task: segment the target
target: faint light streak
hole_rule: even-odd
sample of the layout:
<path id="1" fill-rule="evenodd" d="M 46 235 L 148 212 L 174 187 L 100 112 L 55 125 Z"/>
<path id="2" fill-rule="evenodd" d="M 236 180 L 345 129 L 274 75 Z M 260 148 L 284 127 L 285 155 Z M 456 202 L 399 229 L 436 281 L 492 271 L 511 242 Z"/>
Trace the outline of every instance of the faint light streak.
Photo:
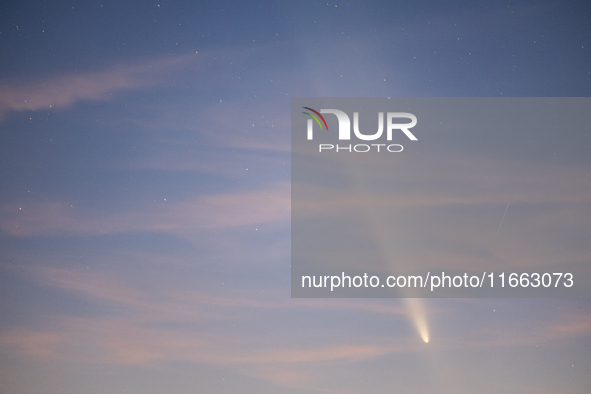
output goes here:
<path id="1" fill-rule="evenodd" d="M 502 224 L 505 216 L 509 207 L 510 202 L 508 202 L 506 209 L 503 215 L 502 219 L 500 223 L 497 231 L 497 235 L 498 235 Z"/>
<path id="2" fill-rule="evenodd" d="M 426 313 L 424 305 L 422 299 L 416 298 L 405 298 L 409 313 L 414 325 L 422 339 L 425 343 L 429 343 L 429 331 L 426 317 Z"/>

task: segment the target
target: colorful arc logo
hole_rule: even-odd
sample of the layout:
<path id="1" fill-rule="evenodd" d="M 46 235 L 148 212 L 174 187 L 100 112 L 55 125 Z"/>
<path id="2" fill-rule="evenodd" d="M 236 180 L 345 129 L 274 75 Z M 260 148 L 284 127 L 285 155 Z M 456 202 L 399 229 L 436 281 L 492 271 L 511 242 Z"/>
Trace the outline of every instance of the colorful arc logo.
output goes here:
<path id="1" fill-rule="evenodd" d="M 301 107 L 303 108 L 313 112 L 315 114 L 319 116 L 317 117 L 311 113 L 305 112 L 301 112 L 312 117 L 318 123 L 321 128 L 321 130 L 323 129 L 322 125 L 319 120 L 318 117 L 321 119 L 326 127 L 327 131 L 328 131 L 328 127 L 326 122 L 323 116 L 317 111 L 311 108 L 307 107 Z"/>

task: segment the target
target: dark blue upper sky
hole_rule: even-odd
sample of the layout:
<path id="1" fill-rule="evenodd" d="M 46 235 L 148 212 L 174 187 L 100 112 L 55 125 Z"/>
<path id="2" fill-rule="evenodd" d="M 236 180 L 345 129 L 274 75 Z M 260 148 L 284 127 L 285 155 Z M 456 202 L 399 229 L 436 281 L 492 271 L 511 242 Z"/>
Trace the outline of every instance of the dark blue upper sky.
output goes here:
<path id="1" fill-rule="evenodd" d="M 274 1 L 250 2 L 231 1 L 209 2 L 90 2 L 38 2 L 5 2 L 2 6 L 0 53 L 0 78 L 5 81 L 40 78 L 66 73 L 98 70 L 119 62 L 135 62 L 158 57 L 175 57 L 198 51 L 240 48 L 247 52 L 264 51 L 265 63 L 282 69 L 307 71 L 313 66 L 327 84 L 335 84 L 340 73 L 345 78 L 359 78 L 369 73 L 376 61 L 384 65 L 389 88 L 404 87 L 406 96 L 411 90 L 414 95 L 517 96 L 586 96 L 589 88 L 590 6 L 583 1 L 498 1 L 489 3 L 458 1 L 379 2 L 337 2 L 327 3 L 311 1 L 289 2 Z M 406 79 L 391 85 L 401 72 Z M 339 94 L 353 94 L 343 86 Z M 330 71 L 323 69 L 322 64 L 330 64 Z M 265 51 L 273 48 L 272 54 Z"/>

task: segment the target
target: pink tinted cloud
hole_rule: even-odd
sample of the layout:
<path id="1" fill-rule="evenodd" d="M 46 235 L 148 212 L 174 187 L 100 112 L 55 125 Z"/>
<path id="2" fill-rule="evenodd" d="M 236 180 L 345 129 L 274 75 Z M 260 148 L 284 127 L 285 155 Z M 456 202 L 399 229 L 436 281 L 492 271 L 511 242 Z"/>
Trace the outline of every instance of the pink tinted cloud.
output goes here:
<path id="1" fill-rule="evenodd" d="M 283 387 L 318 388 L 316 374 L 319 368 L 328 368 L 331 374 L 349 364 L 361 363 L 397 353 L 406 354 L 422 349 L 423 344 L 410 337 L 394 332 L 383 337 L 352 335 L 321 335 L 299 331 L 295 329 L 260 331 L 251 324 L 258 320 L 283 319 L 282 313 L 294 314 L 299 309 L 322 308 L 328 313 L 350 313 L 362 310 L 368 323 L 383 314 L 400 315 L 405 309 L 375 300 L 292 300 L 286 297 L 254 295 L 244 291 L 241 297 L 194 292 L 168 291 L 161 289 L 141 290 L 129 282 L 111 274 L 78 269 L 35 267 L 24 271 L 38 282 L 108 303 L 111 311 L 121 312 L 82 317 L 60 316 L 45 319 L 43 329 L 13 329 L 0 336 L 0 346 L 23 356 L 43 360 L 59 358 L 66 361 L 159 368 L 162 362 L 176 361 L 217 366 L 236 373 L 261 379 Z M 446 336 L 440 332 L 438 340 L 429 345 L 439 349 L 494 348 L 544 342 L 589 333 L 589 317 L 580 315 L 580 310 L 563 312 L 561 320 L 552 324 L 535 324 L 538 333 L 532 337 L 530 329 L 516 329 L 522 322 L 481 330 L 466 336 L 465 331 Z M 444 315 L 459 313 L 448 309 Z M 204 313 L 209 307 L 216 313 Z"/>
<path id="2" fill-rule="evenodd" d="M 443 154 L 429 153 L 429 163 L 437 163 L 429 171 L 417 167 L 413 161 L 396 163 L 397 171 L 393 172 L 387 156 L 376 159 L 373 164 L 378 170 L 364 173 L 364 179 L 358 179 L 356 173 L 343 171 L 343 167 L 336 164 L 320 164 L 319 170 L 340 177 L 344 177 L 350 185 L 356 185 L 357 189 L 348 187 L 346 195 L 342 195 L 342 185 L 329 186 L 321 182 L 298 185 L 298 189 L 306 191 L 300 195 L 310 196 L 309 201 L 302 201 L 309 210 L 320 211 L 342 211 L 346 209 L 352 210 L 361 205 L 375 206 L 380 208 L 397 207 L 409 208 L 418 207 L 422 209 L 429 207 L 462 204 L 466 205 L 519 203 L 538 204 L 552 203 L 573 204 L 591 202 L 591 184 L 584 181 L 589 179 L 589 171 L 587 167 L 574 165 L 530 163 L 526 161 L 460 155 L 451 158 Z M 391 186 L 403 181 L 406 187 L 382 187 L 372 190 L 371 185 L 380 185 L 384 178 L 389 180 Z M 337 202 L 334 197 L 335 190 L 340 194 Z"/>
<path id="3" fill-rule="evenodd" d="M 267 310 L 292 308 L 354 311 L 395 316 L 407 315 L 408 310 L 399 304 L 377 300 L 324 299 L 291 299 L 286 292 L 268 291 L 264 298 L 259 291 L 251 292 L 244 289 L 238 294 L 230 294 L 218 295 L 195 290 L 191 287 L 191 291 L 169 290 L 164 283 L 150 292 L 136 288 L 129 282 L 118 276 L 104 272 L 98 272 L 85 269 L 62 268 L 46 266 L 27 267 L 14 269 L 38 283 L 83 295 L 85 299 L 90 298 L 132 311 L 134 316 L 139 317 L 143 320 L 160 320 L 160 313 L 167 310 L 175 312 L 166 314 L 166 319 L 187 319 L 191 320 L 213 315 L 205 313 L 203 307 L 210 306 L 218 309 L 229 308 Z M 176 286 L 180 286 L 177 280 Z"/>
<path id="4" fill-rule="evenodd" d="M 0 86 L 0 121 L 8 111 L 42 110 L 66 108 L 79 101 L 106 101 L 111 99 L 113 94 L 120 91 L 146 88 L 161 85 L 167 82 L 166 73 L 172 70 L 177 70 L 200 61 L 200 57 L 196 54 L 180 56 L 170 59 L 156 59 L 133 65 L 117 65 L 106 71 L 91 71 L 53 77 L 35 82 L 18 82 L 6 83 Z"/>
<path id="5" fill-rule="evenodd" d="M 107 101 L 113 98 L 114 94 L 121 91 L 141 89 L 177 83 L 180 70 L 192 70 L 190 81 L 198 80 L 228 86 L 234 86 L 236 82 L 234 78 L 220 72 L 219 64 L 227 64 L 228 59 L 244 62 L 258 58 L 259 53 L 251 48 L 230 48 L 198 52 L 172 57 L 148 59 L 134 64 L 117 64 L 105 70 L 75 72 L 65 75 L 52 76 L 44 79 L 20 81 L 4 81 L 0 86 L 0 121 L 11 111 L 42 110 L 66 108 L 79 101 Z M 216 79 L 210 77 L 213 72 L 219 73 Z"/>
<path id="6" fill-rule="evenodd" d="M 19 329 L 17 330 L 12 330 L 0 336 L 0 345 L 4 348 L 16 349 L 20 354 L 38 359 L 53 359 L 62 358 L 62 356 L 56 349 L 63 343 L 64 339 L 62 333 L 58 332 L 27 330 Z"/>
<path id="7" fill-rule="evenodd" d="M 258 376 L 276 383 L 290 386 L 294 383 L 289 372 L 297 364 L 303 369 L 300 376 L 306 376 L 313 365 L 329 362 L 355 363 L 399 351 L 400 347 L 389 343 L 381 343 L 379 338 L 342 343 L 331 341 L 318 345 L 311 343 L 301 346 L 289 338 L 294 332 L 273 332 L 268 335 L 240 329 L 231 337 L 214 327 L 228 326 L 228 322 L 241 323 L 259 318 L 262 314 L 279 312 L 287 309 L 313 306 L 330 310 L 339 304 L 338 300 L 321 300 L 317 303 L 302 303 L 286 298 L 227 297 L 194 292 L 189 296 L 178 292 L 154 291 L 149 294 L 112 275 L 80 269 L 34 267 L 23 270 L 33 279 L 44 284 L 80 294 L 85 299 L 90 298 L 108 303 L 113 311 L 122 312 L 94 317 L 57 316 L 44 321 L 52 328 L 33 330 L 13 330 L 0 336 L 0 344 L 23 356 L 42 359 L 59 357 L 70 361 L 154 367 L 161 361 L 182 361 L 204 363 L 232 368 L 252 376 Z M 274 379 L 265 372 L 284 364 L 277 372 L 285 379 Z M 362 303 L 345 303 L 336 308 L 351 311 L 351 306 L 363 309 Z M 200 313 L 211 306 L 215 307 L 215 314 Z M 378 308 L 378 313 L 388 313 L 393 311 Z M 195 327 L 210 327 L 201 330 Z"/>
<path id="8" fill-rule="evenodd" d="M 553 326 L 553 331 L 565 335 L 587 335 L 591 334 L 591 314 L 587 315 L 577 315 L 573 316 L 569 319 Z"/>
<path id="9" fill-rule="evenodd" d="M 0 230 L 15 236 L 61 235 L 65 234 L 74 235 L 109 234 L 139 231 L 157 231 L 174 233 L 191 239 L 202 231 L 206 230 L 234 228 L 265 223 L 286 222 L 290 219 L 290 187 L 288 183 L 279 183 L 264 189 L 250 192 L 230 193 L 203 196 L 173 203 L 162 201 L 158 204 L 150 205 L 136 211 L 111 214 L 107 217 L 98 217 L 90 211 L 61 202 L 25 202 L 8 204 L 0 208 Z"/>

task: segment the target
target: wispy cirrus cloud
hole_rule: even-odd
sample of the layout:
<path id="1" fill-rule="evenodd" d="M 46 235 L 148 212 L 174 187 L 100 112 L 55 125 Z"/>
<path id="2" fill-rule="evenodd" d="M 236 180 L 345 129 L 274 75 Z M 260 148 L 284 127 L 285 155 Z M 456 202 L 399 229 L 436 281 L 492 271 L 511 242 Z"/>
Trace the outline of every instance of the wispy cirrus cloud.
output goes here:
<path id="1" fill-rule="evenodd" d="M 320 344 L 314 339 L 300 346 L 288 338 L 294 334 L 293 330 L 277 332 L 254 332 L 249 329 L 233 330 L 234 325 L 248 326 L 258 319 L 270 313 L 280 320 L 285 319 L 285 311 L 307 311 L 311 308 L 326 311 L 336 310 L 345 313 L 355 310 L 369 314 L 386 314 L 403 318 L 404 309 L 382 305 L 378 302 L 337 300 L 292 300 L 287 297 L 266 296 L 247 294 L 240 297 L 157 289 L 148 293 L 110 274 L 78 269 L 55 268 L 40 266 L 27 268 L 21 271 L 38 283 L 76 294 L 110 306 L 110 313 L 93 316 L 57 316 L 44 320 L 45 328 L 31 329 L 12 329 L 0 335 L 0 345 L 11 352 L 36 359 L 56 359 L 117 365 L 131 365 L 155 368 L 162 362 L 179 361 L 210 364 L 234 369 L 242 374 L 259 377 L 277 384 L 296 388 L 303 382 L 290 379 L 294 365 L 301 369 L 297 376 L 304 377 L 313 372 L 312 366 L 325 363 L 355 363 L 400 351 L 408 351 L 409 344 L 404 340 L 389 344 L 378 338 L 344 342 L 332 340 Z M 278 374 L 268 375 L 274 368 Z"/>
<path id="2" fill-rule="evenodd" d="M 17 236 L 54 235 L 64 234 L 73 235 L 94 235 L 144 231 L 168 232 L 191 238 L 201 231 L 228 228 L 290 220 L 290 186 L 285 183 L 278 183 L 266 189 L 256 191 L 207 195 L 173 203 L 164 203 L 153 206 L 148 206 L 144 209 L 132 212 L 114 213 L 105 218 L 98 217 L 90 211 L 61 202 L 27 202 L 6 205 L 0 209 L 0 227 L 4 232 Z"/>
<path id="3" fill-rule="evenodd" d="M 226 62 L 228 58 L 236 58 L 247 59 L 249 52 L 236 48 L 205 52 L 195 53 L 171 57 L 155 58 L 133 63 L 119 63 L 103 70 L 76 72 L 48 77 L 44 79 L 21 81 L 6 81 L 0 85 L 0 121 L 11 111 L 42 110 L 67 108 L 80 101 L 107 101 L 113 99 L 115 94 L 119 92 L 141 89 L 145 89 L 174 84 L 180 72 L 187 70 L 197 71 L 198 75 L 208 75 L 218 64 Z"/>
<path id="4" fill-rule="evenodd" d="M 163 288 L 154 289 L 150 292 L 141 290 L 122 279 L 106 272 L 89 271 L 88 269 L 63 268 L 44 266 L 37 266 L 26 268 L 14 268 L 18 271 L 39 284 L 64 290 L 114 306 L 132 308 L 139 316 L 149 311 L 156 312 L 148 314 L 147 320 L 160 321 L 160 311 L 167 309 L 175 310 L 174 316 L 169 314 L 164 319 L 183 319 L 187 317 L 193 319 L 205 315 L 200 313 L 193 315 L 186 313 L 208 306 L 219 308 L 241 308 L 266 310 L 288 308 L 318 309 L 355 311 L 393 316 L 405 315 L 408 311 L 403 306 L 387 302 L 341 299 L 292 299 L 286 296 L 286 292 L 269 292 L 265 297 L 257 293 L 249 293 L 243 289 L 239 294 L 230 294 L 220 295 L 194 290 L 189 291 L 171 290 L 166 287 L 166 282 L 162 283 Z"/>
<path id="5" fill-rule="evenodd" d="M 537 327 L 535 335 L 519 321 L 508 325 L 499 320 L 489 328 L 473 330 L 458 323 L 459 331 L 446 334 L 440 332 L 430 345 L 419 344 L 415 338 L 392 327 L 386 335 L 357 335 L 354 326 L 331 331 L 330 339 L 319 332 L 307 332 L 297 325 L 297 321 L 309 319 L 312 310 L 333 318 L 355 315 L 367 324 L 375 324 L 385 317 L 392 323 L 405 320 L 406 311 L 402 304 L 384 300 L 296 300 L 284 295 L 242 292 L 236 296 L 195 291 L 171 290 L 160 281 L 157 288 L 146 289 L 111 273 L 77 268 L 61 268 L 39 266 L 19 269 L 36 282 L 110 306 L 100 314 L 83 316 L 63 315 L 43 319 L 43 326 L 34 328 L 12 328 L 0 334 L 0 346 L 9 353 L 37 360 L 57 360 L 118 366 L 125 365 L 148 368 L 159 368 L 166 362 L 181 362 L 216 366 L 235 373 L 260 379 L 282 387 L 319 390 L 318 369 L 322 367 L 332 376 L 337 371 L 384 357 L 405 357 L 423 352 L 426 345 L 443 352 L 457 350 L 525 346 L 589 334 L 589 315 L 581 315 L 581 309 L 566 309 L 558 318 L 551 314 L 536 317 L 531 325 Z M 472 313 L 469 302 L 439 310 L 439 317 L 454 321 Z M 260 320 L 266 321 L 269 327 L 263 328 L 255 323 Z M 283 330 L 273 326 L 278 321 Z"/>
<path id="6" fill-rule="evenodd" d="M 5 333 L 0 336 L 0 344 L 5 348 L 17 349 L 20 354 L 38 359 L 60 359 L 64 357 L 56 350 L 56 346 L 60 346 L 65 339 L 61 332 L 42 331 L 38 331 L 26 329 L 20 329 Z"/>
<path id="7" fill-rule="evenodd" d="M 163 74 L 176 68 L 186 67 L 187 63 L 195 61 L 193 57 L 184 56 L 170 59 L 150 61 L 143 64 L 131 65 L 118 65 L 106 71 L 92 71 L 60 76 L 38 81 L 21 83 L 15 82 L 6 84 L 0 87 L 0 120 L 8 111 L 15 111 L 36 110 L 54 108 L 58 109 L 68 107 L 79 101 L 106 101 L 112 99 L 112 94 L 120 91 L 153 87 L 164 83 Z"/>

